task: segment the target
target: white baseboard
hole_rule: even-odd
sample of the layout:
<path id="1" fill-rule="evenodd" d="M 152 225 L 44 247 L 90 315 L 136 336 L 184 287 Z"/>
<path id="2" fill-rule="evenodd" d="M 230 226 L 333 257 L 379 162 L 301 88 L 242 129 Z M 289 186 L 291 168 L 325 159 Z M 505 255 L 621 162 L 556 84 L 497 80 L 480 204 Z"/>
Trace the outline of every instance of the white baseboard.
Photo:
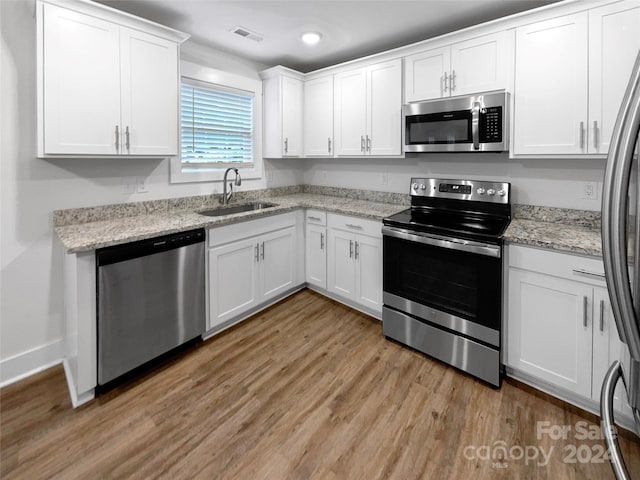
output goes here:
<path id="1" fill-rule="evenodd" d="M 64 340 L 60 339 L 53 342 L 37 347 L 33 349 L 5 359 L 0 361 L 0 388 L 1 388 L 56 365 L 62 362 L 64 355 Z"/>

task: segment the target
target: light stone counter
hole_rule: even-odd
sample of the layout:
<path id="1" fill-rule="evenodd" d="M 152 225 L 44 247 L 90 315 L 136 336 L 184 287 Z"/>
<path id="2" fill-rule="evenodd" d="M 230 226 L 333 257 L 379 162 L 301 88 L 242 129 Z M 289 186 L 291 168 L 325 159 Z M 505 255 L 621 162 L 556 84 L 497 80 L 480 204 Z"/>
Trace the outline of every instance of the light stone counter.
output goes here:
<path id="1" fill-rule="evenodd" d="M 264 209 L 216 217 L 200 215 L 198 211 L 219 207 L 208 203 L 207 197 L 192 197 L 185 199 L 171 200 L 175 205 L 156 206 L 150 201 L 147 205 L 131 204 L 54 212 L 55 230 L 68 254 L 76 253 L 182 231 L 200 228 L 209 228 L 287 212 L 302 208 L 314 208 L 336 213 L 380 220 L 408 207 L 400 203 L 390 203 L 361 199 L 362 195 L 350 195 L 357 198 L 326 195 L 319 193 L 292 193 L 287 195 L 263 196 L 258 199 L 277 204 L 277 206 Z M 239 196 L 230 206 L 257 200 L 248 196 Z M 383 200 L 397 200 L 393 194 L 381 194 Z M 331 193 L 342 193 L 334 189 L 331 189 Z"/>
<path id="2" fill-rule="evenodd" d="M 503 237 L 508 243 L 546 248 L 559 251 L 596 256 L 601 256 L 600 212 L 519 205 L 515 205 L 513 218 Z"/>

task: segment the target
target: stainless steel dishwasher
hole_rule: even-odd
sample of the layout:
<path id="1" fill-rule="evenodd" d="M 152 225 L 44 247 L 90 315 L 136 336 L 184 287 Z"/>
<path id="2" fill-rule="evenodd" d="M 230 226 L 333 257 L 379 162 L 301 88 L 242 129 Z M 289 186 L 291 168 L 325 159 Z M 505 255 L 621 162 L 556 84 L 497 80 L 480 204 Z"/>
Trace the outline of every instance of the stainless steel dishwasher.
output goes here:
<path id="1" fill-rule="evenodd" d="M 97 325 L 98 345 L 97 352 L 98 384 L 102 386 L 111 381 L 186 342 L 201 336 L 205 328 L 205 269 L 204 230 L 200 229 L 99 249 L 96 253 L 97 277 Z"/>

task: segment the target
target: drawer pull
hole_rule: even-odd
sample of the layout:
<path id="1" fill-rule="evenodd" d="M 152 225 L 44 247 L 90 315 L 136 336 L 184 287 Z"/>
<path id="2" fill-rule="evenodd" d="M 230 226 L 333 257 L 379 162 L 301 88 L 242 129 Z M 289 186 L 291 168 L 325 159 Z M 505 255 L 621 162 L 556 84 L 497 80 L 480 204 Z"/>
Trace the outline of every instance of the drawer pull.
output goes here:
<path id="1" fill-rule="evenodd" d="M 604 273 L 594 272 L 583 269 L 573 269 L 573 273 L 583 275 L 591 276 L 599 278 L 605 278 L 605 274 Z"/>
<path id="2" fill-rule="evenodd" d="M 360 225 L 352 224 L 346 224 L 346 227 L 359 230 L 361 230 L 364 228 Z"/>
<path id="3" fill-rule="evenodd" d="M 311 216 L 306 217 L 310 220 L 315 221 L 321 221 L 321 217 Z"/>

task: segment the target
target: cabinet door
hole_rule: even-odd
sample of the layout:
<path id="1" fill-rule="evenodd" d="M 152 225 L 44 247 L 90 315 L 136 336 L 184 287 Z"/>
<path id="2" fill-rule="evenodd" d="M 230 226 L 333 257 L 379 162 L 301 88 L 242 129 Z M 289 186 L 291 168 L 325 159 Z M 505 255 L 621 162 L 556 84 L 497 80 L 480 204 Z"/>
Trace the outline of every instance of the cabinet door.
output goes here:
<path id="1" fill-rule="evenodd" d="M 626 1 L 606 6 L 589 11 L 589 123 L 588 148 L 590 153 L 607 154 L 613 129 L 622 100 L 640 45 L 640 4 L 636 1 Z"/>
<path id="2" fill-rule="evenodd" d="M 355 295 L 355 289 L 354 244 L 354 235 L 343 231 L 330 228 L 328 232 L 327 271 L 328 275 L 327 284 L 327 288 L 329 291 L 350 299 L 354 299 Z"/>
<path id="3" fill-rule="evenodd" d="M 367 136 L 366 141 L 367 153 L 373 155 L 401 155 L 401 119 L 402 97 L 402 83 L 401 60 L 397 59 L 368 67 L 367 72 Z"/>
<path id="4" fill-rule="evenodd" d="M 508 363 L 519 370 L 549 383 L 587 397 L 591 397 L 592 333 L 592 318 L 591 313 L 592 287 L 560 278 L 518 269 L 509 269 L 508 342 Z"/>
<path id="5" fill-rule="evenodd" d="M 314 285 L 323 289 L 327 289 L 327 281 L 326 274 L 327 268 L 326 245 L 326 228 L 323 226 L 311 225 L 307 225 L 306 230 L 306 280 L 309 284 Z"/>
<path id="6" fill-rule="evenodd" d="M 586 130 L 587 126 L 587 84 L 588 76 L 587 53 L 587 12 L 528 25 L 517 29 L 516 34 L 515 103 L 514 120 L 514 154 L 578 154 L 587 152 Z"/>
<path id="7" fill-rule="evenodd" d="M 134 30 L 121 28 L 122 117 L 123 153 L 134 155 L 176 155 L 178 139 L 178 47 L 176 43 Z"/>
<path id="8" fill-rule="evenodd" d="M 349 156 L 347 155 L 359 156 L 364 154 L 364 141 L 367 125 L 366 102 L 366 69 L 358 69 L 334 75 L 335 99 L 334 108 L 335 118 L 335 154 Z"/>
<path id="9" fill-rule="evenodd" d="M 451 48 L 451 95 L 457 95 L 475 93 L 506 88 L 508 56 L 507 51 L 507 31 L 485 36 L 454 44 Z"/>
<path id="10" fill-rule="evenodd" d="M 295 250 L 296 246 L 295 237 L 295 227 L 285 229 L 260 236 L 260 267 L 261 301 L 274 297 L 290 288 L 294 286 L 295 272 Z"/>
<path id="11" fill-rule="evenodd" d="M 282 75 L 281 82 L 282 136 L 283 148 L 283 156 L 302 156 L 303 148 L 303 132 L 302 127 L 303 117 L 302 113 L 303 105 L 303 84 L 301 80 Z"/>
<path id="12" fill-rule="evenodd" d="M 209 272 L 210 314 L 208 330 L 248 310 L 259 302 L 258 288 L 258 270 L 257 266 L 258 240 L 250 239 L 236 242 L 209 250 Z"/>
<path id="13" fill-rule="evenodd" d="M 405 87 L 405 103 L 438 98 L 449 95 L 448 86 L 444 81 L 444 74 L 450 70 L 450 57 L 451 47 L 447 47 L 435 49 L 405 57 L 404 59 Z"/>
<path id="14" fill-rule="evenodd" d="M 43 154 L 76 154 L 111 155 L 119 153 L 116 145 L 120 140 L 116 133 L 120 125 L 120 91 L 119 34 L 117 25 L 52 5 L 44 4 L 43 47 L 43 80 L 44 137 Z"/>
<path id="15" fill-rule="evenodd" d="M 356 244 L 354 253 L 356 272 L 356 291 L 355 300 L 359 303 L 376 311 L 382 312 L 382 254 L 381 239 L 362 235 L 356 235 L 355 240 Z"/>
<path id="16" fill-rule="evenodd" d="M 304 82 L 304 154 L 307 156 L 329 156 L 333 154 L 333 75 Z"/>

